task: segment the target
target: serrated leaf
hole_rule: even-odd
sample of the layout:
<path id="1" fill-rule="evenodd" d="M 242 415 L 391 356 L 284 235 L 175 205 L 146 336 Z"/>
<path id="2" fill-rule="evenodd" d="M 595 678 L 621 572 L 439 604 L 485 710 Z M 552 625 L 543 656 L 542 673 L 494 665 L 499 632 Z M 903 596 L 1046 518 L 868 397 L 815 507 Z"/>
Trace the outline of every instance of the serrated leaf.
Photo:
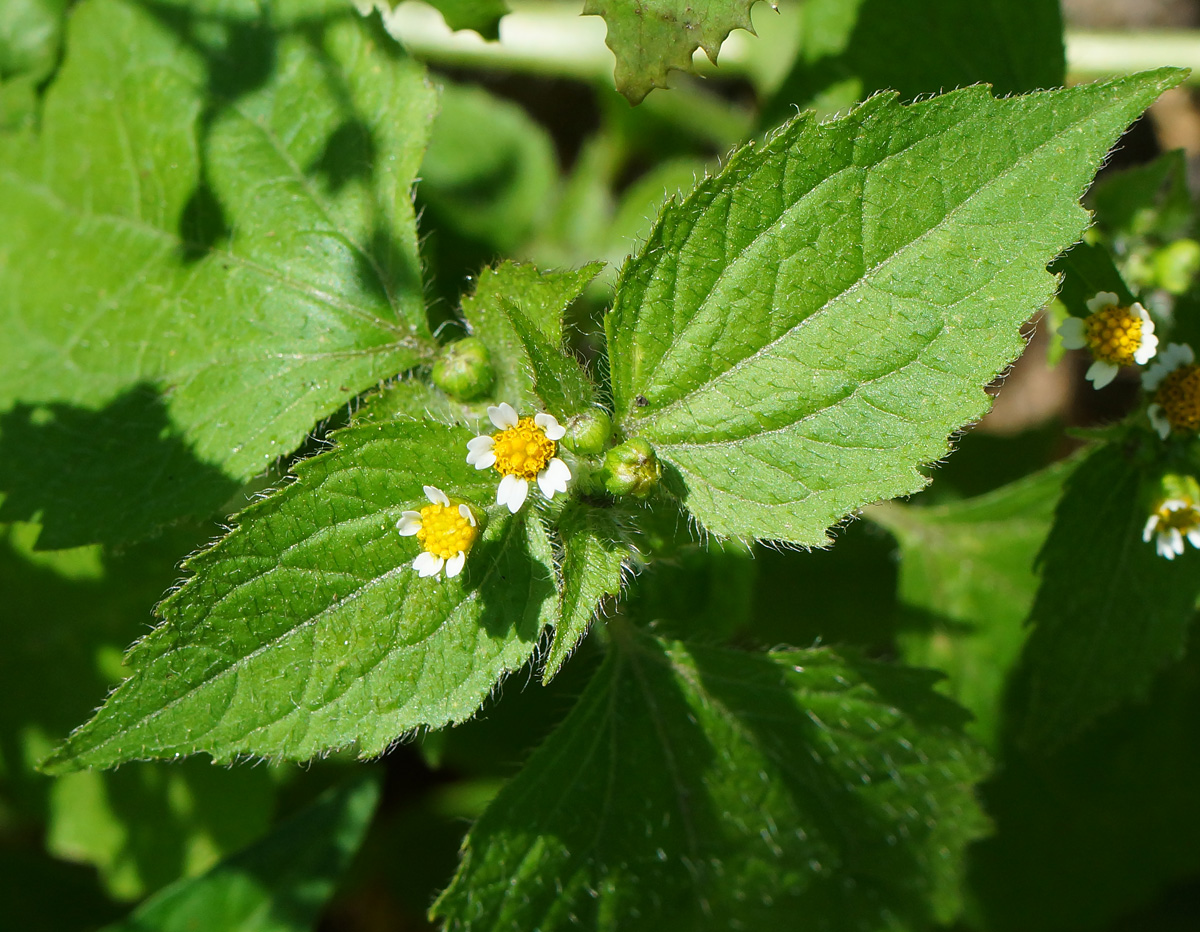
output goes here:
<path id="1" fill-rule="evenodd" d="M 1149 509 L 1145 483 L 1154 481 L 1122 447 L 1115 445 L 1099 448 L 1076 470 L 1055 513 L 1053 527 L 1039 557 L 1042 580 L 1028 620 L 1034 626 L 1021 659 L 1022 676 L 1011 715 L 1013 730 L 1019 741 L 1033 747 L 1053 746 L 1076 734 L 1094 718 L 1117 705 L 1143 699 L 1159 670 L 1181 656 L 1200 592 L 1200 554 L 1192 548 L 1172 562 L 1157 556 L 1154 544 L 1142 540 Z"/>
<path id="2" fill-rule="evenodd" d="M 582 14 L 603 16 L 607 26 L 606 42 L 616 57 L 615 77 L 616 88 L 633 104 L 637 104 L 655 87 L 666 87 L 667 74 L 672 69 L 692 71 L 692 54 L 700 47 L 715 64 L 722 43 L 732 30 L 738 28 L 752 30 L 749 10 L 756 0 L 642 0 L 633 4 L 620 0 L 585 0 Z"/>
<path id="3" fill-rule="evenodd" d="M 929 689 L 931 675 L 844 658 L 824 649 L 756 654 L 657 641 L 614 624 L 615 647 L 569 717 L 495 800 L 466 837 L 460 872 L 432 909 L 452 930 L 587 929 L 606 930 L 754 928 L 850 930 L 915 927 L 955 913 L 960 856 L 966 844 L 985 824 L 969 787 L 983 768 L 982 756 L 959 733 L 963 713 Z"/>
<path id="4" fill-rule="evenodd" d="M 410 564 L 419 550 L 414 538 L 399 538 L 395 525 L 403 510 L 424 506 L 423 484 L 434 483 L 449 495 L 487 506 L 495 499 L 495 480 L 465 463 L 467 429 L 415 421 L 392 421 L 339 431 L 333 450 L 299 464 L 297 481 L 242 513 L 237 530 L 186 564 L 194 576 L 159 608 L 164 622 L 131 650 L 126 662 L 134 671 L 91 721 L 76 731 L 43 767 L 57 772 L 203 751 L 224 762 L 245 754 L 302 760 L 336 748 L 351 748 L 362 757 L 378 755 L 407 731 L 465 721 L 504 675 L 525 663 L 555 611 L 552 554 L 539 522 L 497 508 L 459 578 L 418 578 Z"/>
<path id="5" fill-rule="evenodd" d="M 1044 265 L 1081 234 L 1088 219 L 1076 200 L 1114 139 L 1180 72 L 1165 70 L 1120 80 L 999 100 L 978 86 L 905 107 L 888 94 L 874 97 L 843 118 L 820 124 L 802 115 L 762 146 L 745 146 L 680 204 L 667 207 L 642 251 L 623 268 L 613 309 L 606 319 L 616 415 L 622 430 L 650 441 L 670 471 L 666 483 L 711 532 L 824 545 L 827 528 L 862 504 L 915 492 L 928 481 L 917 468 L 946 454 L 948 433 L 982 415 L 991 404 L 983 389 L 1024 347 L 1017 328 L 1052 296 L 1056 283 Z"/>
<path id="6" fill-rule="evenodd" d="M 578 359 L 558 341 L 550 340 L 515 302 L 502 301 L 500 307 L 517 337 L 533 380 L 533 391 L 543 410 L 550 412 L 563 421 L 595 406 L 597 399 L 596 387 Z"/>
<path id="7" fill-rule="evenodd" d="M 431 0 L 431 5 L 441 13 L 447 25 L 453 30 L 471 29 L 479 32 L 484 39 L 499 39 L 498 25 L 501 18 L 511 12 L 506 0 Z"/>
<path id="8" fill-rule="evenodd" d="M 227 859 L 199 878 L 178 882 L 141 904 L 125 921 L 106 927 L 105 932 L 191 932 L 198 929 L 225 930 L 232 932 L 305 932 L 313 927 L 323 907 L 360 846 L 376 808 L 380 794 L 378 778 L 359 778 L 329 791 L 256 844 Z"/>
<path id="9" fill-rule="evenodd" d="M 229 494 L 210 480 L 214 471 L 236 483 L 296 448 L 316 422 L 380 379 L 413 365 L 427 352 L 411 188 L 435 104 L 422 70 L 347 8 L 342 16 L 307 18 L 309 4 L 285 3 L 240 14 L 213 0 L 163 16 L 125 0 L 84 0 L 71 14 L 65 62 L 46 96 L 40 134 L 8 137 L 0 147 L 0 196 L 6 219 L 0 234 L 0 321 L 8 337 L 0 354 L 0 412 L 15 404 L 59 406 L 90 428 L 67 443 L 60 428 L 24 439 L 34 446 L 2 451 L 17 462 L 106 458 L 90 447 L 114 422 L 107 408 L 132 392 L 151 390 L 159 396 L 163 427 L 138 434 L 129 455 L 150 465 L 186 451 L 183 468 L 135 473 L 118 465 L 78 483 L 76 513 L 104 502 L 137 518 L 48 529 L 57 547 L 93 539 L 128 540 L 182 514 L 210 514 Z M 43 498 L 9 495 L 6 518 L 29 516 L 44 506 Z M 158 497 L 162 506 L 143 516 L 137 503 Z"/>
<path id="10" fill-rule="evenodd" d="M 1079 460 L 1068 460 L 982 496 L 935 507 L 905 506 L 891 503 L 867 510 L 866 517 L 893 532 L 900 546 L 899 598 L 904 609 L 903 629 L 896 639 L 905 663 L 938 669 L 947 674 L 946 692 L 976 716 L 969 729 L 988 746 L 994 745 L 999 725 L 1000 707 L 1007 676 L 1018 657 L 1028 631 L 1023 625 L 1039 583 L 1034 561 L 1049 530 L 1063 485 Z"/>
<path id="11" fill-rule="evenodd" d="M 633 552 L 625 541 L 611 509 L 599 509 L 578 501 L 571 501 L 557 519 L 556 528 L 562 542 L 562 557 L 558 570 L 560 606 L 554 636 L 543 670 L 543 680 L 548 681 L 555 677 L 570 654 L 585 635 L 602 601 L 620 594 L 626 564 Z"/>
<path id="12" fill-rule="evenodd" d="M 792 69 L 765 108 L 764 123 L 771 126 L 812 103 L 830 113 L 883 89 L 895 90 L 906 100 L 983 82 L 991 84 L 997 96 L 1059 86 L 1066 80 L 1062 17 L 1058 0 L 1008 0 L 1002 3 L 963 3 L 958 0 L 890 0 L 883 4 L 866 0 L 806 0 L 799 10 L 799 46 Z"/>
<path id="13" fill-rule="evenodd" d="M 496 372 L 496 383 L 492 396 L 499 401 L 506 401 L 522 412 L 535 404 L 534 371 L 524 343 L 513 327 L 507 311 L 508 306 L 516 308 L 533 326 L 544 341 L 560 347 L 563 339 L 562 317 L 564 310 L 579 296 L 601 267 L 592 264 L 575 271 L 540 272 L 533 265 L 505 262 L 493 269 L 481 271 L 474 294 L 462 301 L 463 315 L 472 333 L 488 346 Z"/>

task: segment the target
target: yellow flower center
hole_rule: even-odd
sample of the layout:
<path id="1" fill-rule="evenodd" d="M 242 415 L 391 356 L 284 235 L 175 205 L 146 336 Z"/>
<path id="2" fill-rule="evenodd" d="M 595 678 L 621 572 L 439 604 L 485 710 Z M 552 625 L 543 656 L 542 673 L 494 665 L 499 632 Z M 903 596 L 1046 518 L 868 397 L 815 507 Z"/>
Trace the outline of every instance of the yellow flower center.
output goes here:
<path id="1" fill-rule="evenodd" d="M 432 503 L 421 509 L 421 527 L 417 532 L 417 538 L 424 550 L 444 559 L 449 559 L 461 551 L 468 553 L 478 536 L 480 530 L 459 513 L 458 505 L 453 503 L 448 507 L 440 504 Z"/>
<path id="2" fill-rule="evenodd" d="M 535 424 L 532 418 L 520 418 L 516 426 L 502 431 L 493 437 L 493 452 L 496 457 L 495 469 L 503 475 L 513 475 L 532 482 L 556 454 L 556 443 L 548 438 L 540 427 Z"/>
<path id="3" fill-rule="evenodd" d="M 1134 355 L 1141 345 L 1143 320 L 1129 308 L 1110 306 L 1089 316 L 1086 320 L 1086 343 L 1096 359 L 1120 366 L 1129 366 L 1135 363 Z"/>
<path id="4" fill-rule="evenodd" d="M 1184 533 L 1200 525 L 1200 510 L 1193 504 L 1171 510 L 1161 506 L 1157 511 L 1160 531 L 1169 528 L 1175 528 Z"/>
<path id="5" fill-rule="evenodd" d="M 1194 432 L 1200 429 L 1200 365 L 1193 364 L 1179 367 L 1166 376 L 1157 390 L 1154 400 L 1162 409 L 1173 430 Z"/>

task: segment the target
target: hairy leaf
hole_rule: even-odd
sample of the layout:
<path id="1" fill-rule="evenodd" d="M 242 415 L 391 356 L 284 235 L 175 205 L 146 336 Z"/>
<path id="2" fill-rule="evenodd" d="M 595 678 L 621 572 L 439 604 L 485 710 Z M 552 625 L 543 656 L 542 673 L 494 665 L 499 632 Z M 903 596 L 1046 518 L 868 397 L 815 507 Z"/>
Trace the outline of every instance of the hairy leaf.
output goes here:
<path id="1" fill-rule="evenodd" d="M 559 567 L 559 618 L 542 676 L 547 681 L 556 676 L 569 655 L 586 633 L 602 600 L 620 594 L 625 565 L 632 553 L 629 544 L 625 542 L 611 510 L 594 508 L 579 502 L 572 502 L 564 509 L 557 522 L 557 529 L 562 541 L 562 557 Z"/>
<path id="2" fill-rule="evenodd" d="M 948 693 L 975 715 L 971 730 L 991 746 L 996 738 L 1004 685 L 1028 633 L 1023 624 L 1039 583 L 1034 561 L 1047 535 L 1063 484 L 1078 462 L 1070 460 L 976 498 L 934 507 L 914 507 L 891 503 L 868 510 L 865 516 L 893 532 L 900 546 L 899 597 L 904 608 L 904 629 L 897 639 L 905 662 L 946 672 Z"/>
<path id="3" fill-rule="evenodd" d="M 0 235 L 0 324 L 7 335 L 0 353 L 0 458 L 30 476 L 47 461 L 85 460 L 68 518 L 47 526 L 45 546 L 131 538 L 184 513 L 210 514 L 229 496 L 229 483 L 245 480 L 297 446 L 317 421 L 372 384 L 423 359 L 427 343 L 410 190 L 428 133 L 435 97 L 421 70 L 347 8 L 334 18 L 302 18 L 313 4 L 295 0 L 270 6 L 268 21 L 213 0 L 167 11 L 121 0 L 85 0 L 72 11 L 65 62 L 47 95 L 40 133 L 9 137 L 0 144 L 0 200 L 6 207 Z M 46 501 L 10 478 L 5 518 L 30 517 Z M 119 414 L 127 398 L 150 392 L 153 402 L 128 426 Z M 116 459 L 105 452 L 109 429 L 124 430 L 125 446 Z"/>
<path id="4" fill-rule="evenodd" d="M 969 786 L 980 774 L 982 758 L 959 733 L 962 711 L 930 691 L 930 674 L 885 667 L 817 650 L 753 654 L 646 639 L 617 623 L 614 649 L 572 713 L 486 811 L 468 835 L 458 876 L 432 909 L 453 930 L 588 929 L 605 930 L 752 928 L 859 930 L 916 926 L 954 914 L 962 849 L 984 826 Z"/>
<path id="5" fill-rule="evenodd" d="M 750 9 L 755 0 L 642 0 L 632 3 L 621 0 L 585 0 L 582 14 L 603 16 L 607 26 L 607 44 L 616 57 L 615 78 L 616 88 L 636 105 L 655 87 L 666 87 L 667 72 L 672 69 L 692 71 L 692 54 L 700 47 L 715 64 L 722 42 L 734 28 L 751 30 Z"/>
<path id="6" fill-rule="evenodd" d="M 562 316 L 565 309 L 580 295 L 587 284 L 599 271 L 599 265 L 590 265 L 576 271 L 540 272 L 532 265 L 505 262 L 494 269 L 485 269 L 480 275 L 474 295 L 463 300 L 463 314 L 472 332 L 488 346 L 497 375 L 493 396 L 499 401 L 506 401 L 522 411 L 534 404 L 537 397 L 535 386 L 536 373 L 524 341 L 512 325 L 508 308 L 515 308 L 532 326 L 532 332 L 540 335 L 540 341 L 560 348 L 563 339 Z"/>
<path id="7" fill-rule="evenodd" d="M 1112 141 L 1162 90 L 1181 79 L 1178 71 L 1165 70 L 1116 81 L 999 100 L 978 86 L 905 107 L 889 95 L 878 95 L 841 119 L 819 124 L 802 115 L 762 146 L 744 147 L 681 203 L 666 208 L 644 248 L 624 267 L 607 324 L 616 416 L 622 429 L 650 440 L 669 469 L 668 485 L 702 524 L 715 533 L 780 539 L 807 545 L 824 545 L 828 528 L 861 504 L 915 492 L 928 481 L 917 468 L 946 454 L 948 433 L 982 415 L 991 403 L 982 388 L 1021 351 L 1018 326 L 1051 297 L 1057 282 L 1044 265 L 1081 234 L 1088 219 L 1077 200 Z"/>
<path id="8" fill-rule="evenodd" d="M 435 483 L 447 494 L 490 506 L 496 492 L 493 474 L 478 472 L 465 462 L 467 429 L 414 421 L 393 421 L 342 430 L 333 449 L 299 465 L 297 482 L 246 510 L 232 534 L 186 564 L 194 576 L 159 608 L 165 622 L 132 649 L 126 661 L 135 671 L 88 724 L 77 730 L 44 766 L 59 771 L 203 751 L 224 762 L 246 754 L 302 760 L 335 748 L 351 748 L 362 757 L 378 755 L 404 733 L 423 726 L 437 727 L 469 718 L 502 676 L 525 663 L 555 611 L 552 554 L 539 522 L 497 508 L 459 578 L 419 578 L 410 565 L 419 549 L 415 538 L 401 538 L 394 527 L 402 511 L 426 505 L 422 484 Z"/>
<path id="9" fill-rule="evenodd" d="M 1024 678 L 1014 711 L 1014 732 L 1024 744 L 1042 747 L 1058 744 L 1116 705 L 1143 698 L 1159 671 L 1182 654 L 1200 592 L 1200 554 L 1192 548 L 1172 562 L 1157 555 L 1154 544 L 1141 539 L 1150 508 L 1143 484 L 1149 480 L 1126 449 L 1109 445 L 1095 452 L 1076 470 L 1055 513 L 1054 524 L 1040 557 L 1042 581 L 1028 619 L 1033 626 L 1021 662 Z"/>
<path id="10" fill-rule="evenodd" d="M 312 928 L 321 910 L 361 844 L 379 799 L 379 781 L 367 776 L 330 790 L 259 842 L 224 861 L 199 878 L 180 881 L 141 904 L 125 921 L 106 928 L 106 932 L 191 932 L 198 929 L 225 930 L 240 932 L 304 932 Z"/>

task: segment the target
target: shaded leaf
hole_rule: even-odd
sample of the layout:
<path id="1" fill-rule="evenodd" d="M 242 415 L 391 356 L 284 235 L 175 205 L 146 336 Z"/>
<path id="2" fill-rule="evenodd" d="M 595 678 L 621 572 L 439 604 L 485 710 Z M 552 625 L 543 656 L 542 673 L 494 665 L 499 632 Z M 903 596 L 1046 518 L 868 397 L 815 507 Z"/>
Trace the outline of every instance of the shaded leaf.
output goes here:
<path id="1" fill-rule="evenodd" d="M 614 305 L 606 320 L 616 416 L 623 431 L 649 439 L 668 468 L 667 485 L 706 528 L 717 534 L 773 538 L 817 546 L 827 543 L 826 529 L 860 505 L 917 491 L 928 481 L 917 468 L 947 453 L 947 434 L 984 414 L 991 402 L 982 388 L 1022 350 L 1018 327 L 1051 297 L 1057 284 L 1044 265 L 1082 233 L 1088 217 L 1076 200 L 1114 138 L 1179 72 L 1161 71 L 1115 81 L 1000 100 L 975 87 L 902 108 L 891 95 L 878 95 L 841 119 L 819 124 L 802 115 L 762 146 L 746 146 L 680 204 L 666 208 L 643 250 L 623 268 Z"/>
<path id="2" fill-rule="evenodd" d="M 379 799 L 379 781 L 368 776 L 337 787 L 281 825 L 261 841 L 225 861 L 201 877 L 173 884 L 138 907 L 125 921 L 106 928 L 106 932 L 190 932 L 197 929 L 225 930 L 229 932 L 303 932 L 312 928 L 320 912 L 362 842 Z"/>
<path id="3" fill-rule="evenodd" d="M 426 139 L 435 99 L 422 70 L 353 13 L 288 25 L 313 5 L 285 4 L 238 14 L 215 0 L 162 13 L 124 0 L 84 0 L 70 16 L 66 59 L 45 99 L 40 133 L 9 136 L 0 143 L 0 197 L 6 216 L 0 235 L 0 322 L 9 336 L 0 352 L 0 412 L 16 404 L 60 406 L 70 417 L 103 410 L 144 385 L 159 394 L 164 423 L 158 435 L 137 435 L 128 454 L 152 472 L 111 472 L 93 489 L 81 482 L 76 496 L 129 508 L 132 519 L 97 528 L 65 522 L 48 530 L 56 545 L 130 539 L 182 514 L 212 514 L 229 494 L 211 475 L 243 481 L 298 446 L 315 423 L 370 385 L 425 358 L 427 342 L 410 190 Z M 6 432 L 0 459 L 35 465 L 74 458 L 59 430 L 32 438 L 43 447 L 15 449 Z M 178 450 L 205 468 L 179 470 L 167 487 L 152 467 Z M 103 459 L 103 439 L 78 437 L 83 456 Z M 28 517 L 40 503 L 23 495 L 5 517 Z M 159 497 L 153 510 L 140 505 L 148 484 Z"/>
<path id="4" fill-rule="evenodd" d="M 900 546 L 899 597 L 904 609 L 904 629 L 897 639 L 905 662 L 946 672 L 946 692 L 976 716 L 970 730 L 988 745 L 994 744 L 998 729 L 1005 681 L 1028 635 L 1024 623 L 1039 583 L 1034 561 L 1049 530 L 1064 483 L 1079 461 L 1070 459 L 980 497 L 934 507 L 905 506 L 891 503 L 867 510 L 866 517 L 893 532 Z"/>
<path id="5" fill-rule="evenodd" d="M 495 499 L 495 481 L 465 463 L 467 429 L 413 421 L 392 421 L 339 431 L 335 448 L 297 466 L 297 481 L 245 511 L 232 534 L 185 564 L 194 576 L 159 607 L 164 622 L 131 650 L 126 662 L 134 671 L 97 714 L 45 763 L 45 769 L 59 771 L 203 751 L 224 762 L 245 754 L 302 760 L 335 748 L 351 748 L 362 757 L 378 755 L 405 733 L 421 726 L 436 727 L 468 719 L 501 677 L 525 663 L 554 612 L 552 555 L 539 523 L 496 509 L 459 578 L 418 578 L 410 564 L 419 550 L 415 538 L 401 538 L 394 527 L 403 510 L 426 505 L 421 486 L 433 481 L 448 494 L 484 505 Z"/>
<path id="6" fill-rule="evenodd" d="M 451 930 L 670 929 L 757 928 L 857 930 L 901 927 L 955 914 L 961 850 L 984 826 L 970 790 L 984 763 L 958 732 L 963 713 L 930 690 L 930 675 L 840 657 L 827 650 L 750 654 L 657 641 L 613 623 L 614 649 L 571 714 L 485 812 L 467 837 L 458 876 L 432 908 Z"/>
<path id="7" fill-rule="evenodd" d="M 1075 734 L 1097 716 L 1117 705 L 1144 698 L 1158 671 L 1181 655 L 1200 591 L 1200 555 L 1193 547 L 1172 562 L 1157 556 L 1154 544 L 1143 542 L 1143 529 L 1150 511 L 1143 484 L 1150 480 L 1126 450 L 1108 445 L 1094 452 L 1073 474 L 1055 513 L 1054 524 L 1040 556 L 1041 582 L 1028 620 L 1034 626 L 1021 659 L 1022 676 L 1012 720 L 1013 733 L 1030 746 L 1053 746 Z"/>

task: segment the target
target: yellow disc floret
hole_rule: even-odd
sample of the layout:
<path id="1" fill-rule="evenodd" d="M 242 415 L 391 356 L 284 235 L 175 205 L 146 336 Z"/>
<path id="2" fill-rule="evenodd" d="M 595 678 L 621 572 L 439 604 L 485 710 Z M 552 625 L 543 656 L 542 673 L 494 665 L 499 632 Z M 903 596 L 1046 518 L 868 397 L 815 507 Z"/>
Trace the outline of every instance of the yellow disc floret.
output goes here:
<path id="1" fill-rule="evenodd" d="M 547 466 L 558 450 L 556 443 L 548 438 L 542 428 L 536 425 L 533 418 L 523 416 L 515 426 L 504 430 L 494 436 L 495 469 L 503 475 L 513 475 L 528 481 L 534 480 Z"/>
<path id="2" fill-rule="evenodd" d="M 1192 364 L 1179 367 L 1165 376 L 1155 394 L 1154 400 L 1162 409 L 1173 430 L 1195 432 L 1200 430 L 1200 365 Z"/>
<path id="3" fill-rule="evenodd" d="M 420 510 L 421 525 L 416 535 L 419 543 L 425 551 L 443 559 L 448 560 L 460 552 L 469 552 L 479 534 L 479 528 L 473 525 L 461 512 L 457 504 L 446 506 L 436 503 L 431 503 Z"/>
<path id="4" fill-rule="evenodd" d="M 1086 320 L 1086 343 L 1095 358 L 1119 366 L 1129 366 L 1135 364 L 1135 354 L 1141 345 L 1143 324 L 1141 317 L 1130 308 L 1110 306 L 1090 315 Z"/>

